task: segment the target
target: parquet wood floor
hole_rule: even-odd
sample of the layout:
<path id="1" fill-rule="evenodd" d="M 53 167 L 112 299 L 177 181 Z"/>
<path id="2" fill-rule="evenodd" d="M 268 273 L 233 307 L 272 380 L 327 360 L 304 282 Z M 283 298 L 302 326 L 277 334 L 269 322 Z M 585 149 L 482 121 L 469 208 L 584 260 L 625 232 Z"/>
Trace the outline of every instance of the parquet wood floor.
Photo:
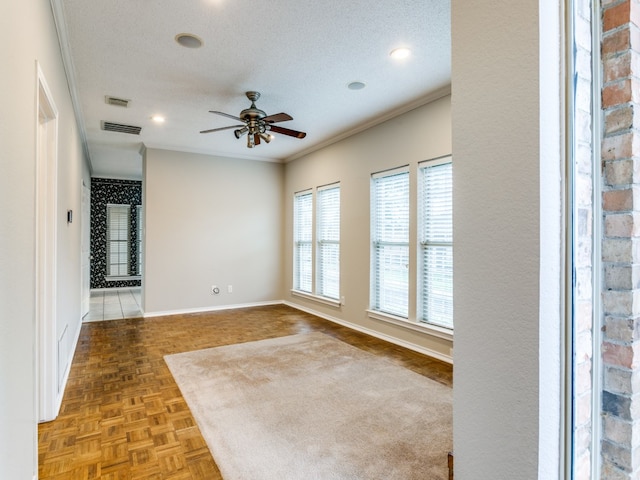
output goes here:
<path id="1" fill-rule="evenodd" d="M 53 480 L 214 480 L 222 478 L 186 404 L 163 359 L 163 355 L 313 331 L 321 331 L 369 352 L 383 356 L 414 371 L 447 385 L 452 386 L 452 369 L 450 365 L 335 324 L 284 305 L 275 305 L 200 314 L 179 315 L 146 319 L 124 319 L 83 324 L 58 419 L 39 425 L 39 478 Z"/>

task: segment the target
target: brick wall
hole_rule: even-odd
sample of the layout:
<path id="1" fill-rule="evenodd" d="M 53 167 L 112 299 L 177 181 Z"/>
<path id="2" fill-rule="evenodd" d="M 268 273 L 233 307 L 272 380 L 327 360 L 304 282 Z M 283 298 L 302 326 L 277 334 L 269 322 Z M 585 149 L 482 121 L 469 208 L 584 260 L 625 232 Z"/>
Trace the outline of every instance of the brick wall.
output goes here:
<path id="1" fill-rule="evenodd" d="M 604 121 L 601 156 L 604 180 L 602 200 L 604 218 L 602 246 L 603 276 L 603 311 L 604 335 L 602 347 L 602 359 L 604 370 L 602 399 L 603 433 L 601 442 L 603 479 L 625 479 L 640 478 L 640 355 L 640 185 L 640 137 L 635 120 L 640 93 L 637 76 L 640 72 L 640 32 L 638 28 L 640 16 L 640 3 L 636 0 L 616 1 L 602 0 L 602 55 L 603 77 L 602 104 Z"/>

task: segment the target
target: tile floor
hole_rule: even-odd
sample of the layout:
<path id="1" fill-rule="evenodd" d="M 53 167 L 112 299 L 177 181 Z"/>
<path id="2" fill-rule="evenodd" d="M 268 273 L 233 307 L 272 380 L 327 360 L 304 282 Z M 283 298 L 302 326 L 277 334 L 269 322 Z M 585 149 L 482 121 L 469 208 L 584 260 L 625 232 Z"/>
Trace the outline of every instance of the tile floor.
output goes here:
<path id="1" fill-rule="evenodd" d="M 140 304 L 141 304 L 141 287 L 131 287 L 129 288 L 123 288 L 99 290 L 92 290 L 90 294 L 90 310 L 82 320 L 85 322 L 120 319 L 127 318 L 138 317 L 142 316 Z"/>

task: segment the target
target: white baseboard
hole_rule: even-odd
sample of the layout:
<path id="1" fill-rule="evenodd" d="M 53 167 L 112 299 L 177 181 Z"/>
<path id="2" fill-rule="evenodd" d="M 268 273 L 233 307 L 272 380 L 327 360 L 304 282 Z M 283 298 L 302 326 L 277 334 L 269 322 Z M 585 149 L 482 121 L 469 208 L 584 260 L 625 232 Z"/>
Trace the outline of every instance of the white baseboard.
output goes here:
<path id="1" fill-rule="evenodd" d="M 147 318 L 184 314 L 197 313 L 202 313 L 235 309 L 283 304 L 283 300 L 275 300 L 273 301 L 257 302 L 242 304 L 233 304 L 218 306 L 199 307 L 195 308 L 164 311 L 150 312 L 144 312 L 142 317 Z"/>
<path id="2" fill-rule="evenodd" d="M 77 347 L 81 330 L 82 324 L 82 318 L 77 326 L 72 342 L 71 347 L 69 348 L 67 361 L 66 365 L 67 367 L 63 378 L 60 386 L 58 398 L 56 400 L 56 416 L 58 415 L 62 402 L 64 394 L 70 373 L 72 363 Z"/>
<path id="3" fill-rule="evenodd" d="M 76 329 L 73 340 L 68 352 L 68 357 L 65 364 L 66 368 L 65 372 L 59 387 L 58 393 L 54 401 L 53 418 L 40 419 L 40 422 L 49 421 L 53 420 L 58 417 L 70 373 L 73 357 L 77 348 L 81 329 L 83 323 L 81 318 Z"/>
<path id="4" fill-rule="evenodd" d="M 325 314 L 321 312 L 286 301 L 282 301 L 282 303 L 293 308 L 303 311 L 343 326 L 389 342 L 448 363 L 453 365 L 453 359 L 451 355 L 446 355 L 414 343 L 405 341 L 397 338 L 356 324 Z"/>

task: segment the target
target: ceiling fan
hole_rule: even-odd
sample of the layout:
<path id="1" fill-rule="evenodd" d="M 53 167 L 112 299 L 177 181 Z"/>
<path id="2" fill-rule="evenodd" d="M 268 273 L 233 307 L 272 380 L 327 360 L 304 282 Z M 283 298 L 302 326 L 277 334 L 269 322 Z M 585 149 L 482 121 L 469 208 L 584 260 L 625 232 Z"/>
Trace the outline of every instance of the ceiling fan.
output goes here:
<path id="1" fill-rule="evenodd" d="M 208 133 L 230 129 L 235 129 L 234 134 L 238 139 L 247 133 L 247 147 L 251 148 L 261 143 L 261 139 L 268 143 L 274 138 L 270 132 L 282 134 L 302 139 L 306 136 L 306 133 L 281 127 L 273 124 L 294 119 L 286 113 L 281 113 L 269 115 L 256 107 L 255 103 L 260 97 L 260 93 L 256 91 L 247 91 L 246 96 L 252 102 L 249 108 L 242 110 L 238 116 L 231 115 L 220 111 L 209 111 L 212 113 L 233 119 L 243 123 L 238 125 L 234 125 L 206 130 L 201 131 L 200 133 Z"/>

